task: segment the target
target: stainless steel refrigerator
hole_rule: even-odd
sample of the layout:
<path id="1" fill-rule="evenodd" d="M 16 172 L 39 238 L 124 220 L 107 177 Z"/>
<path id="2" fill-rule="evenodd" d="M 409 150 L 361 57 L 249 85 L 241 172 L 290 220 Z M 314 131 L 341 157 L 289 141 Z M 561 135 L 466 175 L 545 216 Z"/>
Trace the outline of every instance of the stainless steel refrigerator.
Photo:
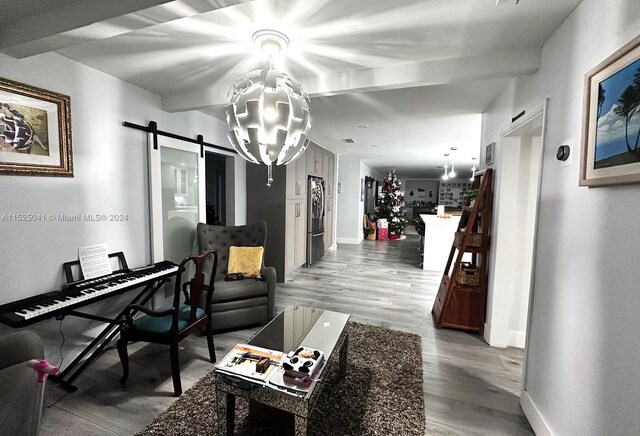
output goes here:
<path id="1" fill-rule="evenodd" d="M 325 186 L 323 178 L 312 176 L 308 176 L 308 186 L 307 227 L 307 259 L 306 263 L 308 267 L 316 262 L 324 255 L 325 249 Z"/>

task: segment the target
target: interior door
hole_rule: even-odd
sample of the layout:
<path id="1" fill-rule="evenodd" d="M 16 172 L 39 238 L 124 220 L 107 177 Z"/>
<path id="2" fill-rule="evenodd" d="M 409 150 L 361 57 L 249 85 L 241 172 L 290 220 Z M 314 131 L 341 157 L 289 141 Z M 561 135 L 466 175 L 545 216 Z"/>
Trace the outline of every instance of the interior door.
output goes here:
<path id="1" fill-rule="evenodd" d="M 205 166 L 204 159 L 200 155 L 199 145 L 164 137 L 158 137 L 158 150 L 154 150 L 151 139 L 148 153 L 149 171 L 151 238 L 152 262 L 168 260 L 178 263 L 193 251 L 197 223 L 206 221 L 204 174 Z M 173 294 L 173 284 L 165 287 L 165 295 L 169 296 Z M 159 294 L 155 304 L 161 304 L 165 298 Z"/>
<path id="2" fill-rule="evenodd" d="M 150 144 L 149 151 L 149 163 L 151 211 L 152 253 L 153 262 L 168 260 L 178 263 L 187 255 L 192 252 L 197 222 L 204 222 L 206 218 L 205 202 L 204 178 L 204 160 L 200 155 L 199 145 L 162 137 L 158 137 L 159 148 L 155 151 Z"/>

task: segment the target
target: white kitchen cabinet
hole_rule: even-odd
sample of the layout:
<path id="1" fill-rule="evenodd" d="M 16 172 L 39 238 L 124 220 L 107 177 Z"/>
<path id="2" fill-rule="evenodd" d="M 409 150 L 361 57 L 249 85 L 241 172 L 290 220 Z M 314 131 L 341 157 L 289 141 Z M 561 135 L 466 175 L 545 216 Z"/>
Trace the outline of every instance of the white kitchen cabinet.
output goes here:
<path id="1" fill-rule="evenodd" d="M 302 200 L 287 200 L 286 204 L 285 223 L 285 273 L 288 274 L 305 263 L 306 259 L 306 201 Z"/>
<path id="2" fill-rule="evenodd" d="M 307 160 L 306 158 L 307 166 L 307 174 L 315 176 L 322 177 L 323 171 L 323 160 L 324 150 L 312 144 L 306 149 Z"/>
<path id="3" fill-rule="evenodd" d="M 286 166 L 286 199 L 302 199 L 307 197 L 307 167 L 305 155 L 302 155 L 295 161 Z"/>
<path id="4" fill-rule="evenodd" d="M 326 187 L 326 196 L 331 199 L 335 193 L 335 154 L 329 153 L 327 157 L 327 169 L 326 174 L 327 174 L 325 183 Z"/>
<path id="5" fill-rule="evenodd" d="M 332 245 L 333 238 L 334 232 L 334 198 L 327 198 L 326 210 L 325 217 L 325 250 L 329 249 Z"/>
<path id="6" fill-rule="evenodd" d="M 265 252 L 265 264 L 276 268 L 278 281 L 283 282 L 288 274 L 306 263 L 307 232 L 307 187 L 309 174 L 325 178 L 326 201 L 325 230 L 325 247 L 330 247 L 335 235 L 334 204 L 335 178 L 335 155 L 317 145 L 312 143 L 298 159 L 285 166 L 274 166 L 274 185 L 270 188 L 264 188 L 264 165 L 247 165 L 247 222 L 266 221 L 268 226 L 267 241 Z"/>

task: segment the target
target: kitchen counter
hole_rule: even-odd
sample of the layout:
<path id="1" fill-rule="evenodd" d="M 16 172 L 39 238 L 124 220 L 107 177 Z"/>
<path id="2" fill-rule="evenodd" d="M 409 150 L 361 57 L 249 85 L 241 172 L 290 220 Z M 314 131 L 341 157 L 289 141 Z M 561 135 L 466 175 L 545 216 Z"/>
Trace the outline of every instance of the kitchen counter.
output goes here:
<path id="1" fill-rule="evenodd" d="M 420 217 L 425 224 L 424 248 L 423 259 L 423 269 L 433 271 L 444 272 L 450 251 L 458 225 L 460 219 L 460 215 L 455 215 L 450 218 L 441 218 L 435 215 L 421 214 Z M 470 255 L 468 252 L 463 259 L 466 261 L 470 260 Z"/>

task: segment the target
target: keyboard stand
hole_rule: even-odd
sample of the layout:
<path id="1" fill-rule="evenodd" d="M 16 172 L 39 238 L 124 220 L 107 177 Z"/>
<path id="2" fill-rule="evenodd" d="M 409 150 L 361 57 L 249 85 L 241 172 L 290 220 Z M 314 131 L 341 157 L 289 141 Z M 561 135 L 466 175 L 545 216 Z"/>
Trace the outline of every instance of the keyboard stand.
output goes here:
<path id="1" fill-rule="evenodd" d="M 121 323 L 126 311 L 126 307 L 130 304 L 136 304 L 145 305 L 164 284 L 169 281 L 173 274 L 159 279 L 154 279 L 144 286 L 144 287 L 118 315 L 113 318 L 109 318 L 97 315 L 81 312 L 74 310 L 56 316 L 57 319 L 64 319 L 65 316 L 73 316 L 107 323 L 107 325 L 82 351 L 78 356 L 57 375 L 50 375 L 48 379 L 57 383 L 63 388 L 69 392 L 75 392 L 78 388 L 72 384 L 77 377 L 92 363 L 105 348 L 119 333 L 122 328 Z M 68 281 L 73 281 L 71 267 L 80 262 L 74 261 L 63 264 Z M 109 257 L 117 257 L 123 270 L 127 269 L 126 261 L 122 252 L 110 254 Z M 133 315 L 138 311 L 132 311 Z"/>

